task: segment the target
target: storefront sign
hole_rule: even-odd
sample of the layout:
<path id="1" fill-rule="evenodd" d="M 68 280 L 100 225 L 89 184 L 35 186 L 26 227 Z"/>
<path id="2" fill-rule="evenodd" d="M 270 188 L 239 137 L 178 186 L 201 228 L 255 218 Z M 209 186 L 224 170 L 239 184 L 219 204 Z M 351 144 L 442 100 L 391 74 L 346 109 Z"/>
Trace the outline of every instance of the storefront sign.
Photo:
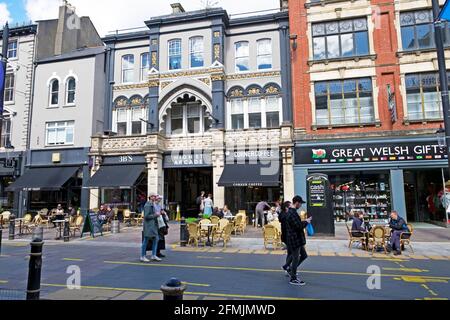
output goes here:
<path id="1" fill-rule="evenodd" d="M 411 142 L 409 143 L 398 143 L 394 144 L 384 143 L 369 143 L 362 145 L 335 146 L 315 147 L 297 147 L 295 152 L 296 162 L 297 165 L 308 164 L 332 164 L 355 163 L 365 163 L 403 161 L 446 160 L 448 156 L 445 149 L 440 148 L 437 143 L 417 143 Z"/>
<path id="2" fill-rule="evenodd" d="M 241 150 L 225 151 L 226 163 L 230 164 L 231 163 L 243 163 L 252 161 L 256 162 L 261 161 L 270 161 L 274 160 L 279 161 L 280 159 L 280 153 L 279 149 L 272 149 L 268 150 Z"/>
<path id="3" fill-rule="evenodd" d="M 145 156 L 139 155 L 120 155 L 122 156 L 109 157 L 105 157 L 103 160 L 103 165 L 109 165 L 116 164 L 114 165 L 123 164 L 135 164 L 146 163 Z"/>
<path id="4" fill-rule="evenodd" d="M 201 151 L 197 152 L 195 151 L 193 152 L 189 151 L 185 152 L 181 151 L 179 152 L 174 152 L 170 154 L 165 155 L 164 160 L 164 168 L 172 168 L 205 167 L 212 167 L 211 158 L 211 153 L 205 153 Z"/>

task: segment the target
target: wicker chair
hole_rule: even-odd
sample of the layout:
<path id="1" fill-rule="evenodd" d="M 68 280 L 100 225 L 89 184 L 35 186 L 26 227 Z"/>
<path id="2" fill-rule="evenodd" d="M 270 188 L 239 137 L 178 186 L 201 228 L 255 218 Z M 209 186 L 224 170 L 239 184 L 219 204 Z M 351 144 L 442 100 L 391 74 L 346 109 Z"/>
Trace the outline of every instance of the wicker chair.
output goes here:
<path id="1" fill-rule="evenodd" d="M 268 244 L 272 244 L 273 248 L 276 249 L 281 246 L 281 238 L 276 227 L 273 225 L 267 225 L 263 227 L 264 241 L 264 245 L 267 250 L 268 248 Z"/>
<path id="2" fill-rule="evenodd" d="M 78 231 L 81 235 L 81 228 L 83 227 L 84 217 L 82 216 L 77 216 L 73 222 L 70 226 L 70 230 L 74 237 L 76 236 L 76 232 Z"/>
<path id="3" fill-rule="evenodd" d="M 234 222 L 234 229 L 233 231 L 236 236 L 239 231 L 242 235 L 244 231 L 243 229 L 243 225 L 244 217 L 241 213 L 241 215 L 237 214 L 235 219 Z"/>
<path id="4" fill-rule="evenodd" d="M 6 225 L 7 228 L 10 219 L 11 213 L 12 212 L 7 211 L 3 211 L 5 212 L 1 213 L 1 225 L 0 227 L 3 227 L 3 225 Z"/>
<path id="5" fill-rule="evenodd" d="M 25 234 L 30 233 L 31 233 L 35 226 L 36 217 L 39 217 L 39 215 L 35 215 L 37 216 L 33 219 L 32 215 L 30 214 L 25 214 L 24 219 L 22 222 L 22 230 Z"/>
<path id="6" fill-rule="evenodd" d="M 45 209 L 40 210 L 38 214 L 41 218 L 41 225 L 43 225 L 45 224 L 48 229 L 50 224 L 50 219 L 48 215 L 49 214 L 49 210 L 47 208 L 43 208 Z"/>
<path id="7" fill-rule="evenodd" d="M 362 232 L 363 236 L 355 236 L 352 231 L 348 224 L 347 223 L 345 224 L 349 235 L 350 240 L 349 241 L 349 245 L 348 247 L 350 250 L 354 242 L 355 243 L 361 243 L 362 247 L 367 250 L 366 245 L 366 239 L 367 241 L 366 233 Z"/>
<path id="8" fill-rule="evenodd" d="M 212 216 L 211 215 L 210 220 L 212 224 L 219 224 L 220 218 L 216 216 Z"/>
<path id="9" fill-rule="evenodd" d="M 141 213 L 136 216 L 138 217 L 133 218 L 133 222 L 134 220 L 137 226 L 141 226 L 143 224 L 144 218 L 144 213 Z"/>
<path id="10" fill-rule="evenodd" d="M 223 232 L 226 226 L 230 224 L 233 225 L 228 221 L 230 220 L 224 219 L 220 219 L 218 223 L 218 227 L 215 229 L 214 236 L 214 241 L 221 239 Z M 231 227 L 233 231 L 233 226 L 231 226 Z"/>
<path id="11" fill-rule="evenodd" d="M 200 231 L 199 231 L 201 236 L 203 237 L 207 237 L 208 235 L 209 227 L 203 225 L 207 224 L 211 224 L 211 220 L 207 219 L 202 219 L 201 221 L 200 219 L 199 225 Z"/>
<path id="12" fill-rule="evenodd" d="M 224 228 L 221 234 L 220 238 L 223 242 L 223 246 L 226 248 L 228 243 L 231 239 L 231 235 L 233 231 L 234 228 L 232 224 L 230 223 L 228 223 Z"/>
<path id="13" fill-rule="evenodd" d="M 123 222 L 124 224 L 129 223 L 127 224 L 131 225 L 132 221 L 131 211 L 127 209 L 128 210 L 124 210 L 123 215 Z"/>
<path id="14" fill-rule="evenodd" d="M 408 226 L 409 232 L 403 232 L 400 236 L 400 241 L 402 250 L 404 250 L 405 246 L 408 245 L 411 249 L 411 250 L 414 255 L 414 251 L 413 248 L 411 244 L 411 238 L 413 234 L 414 230 L 413 226 L 410 224 L 406 225 Z"/>
<path id="15" fill-rule="evenodd" d="M 204 238 L 201 233 L 201 231 L 200 226 L 194 223 L 189 223 L 188 226 L 188 230 L 189 236 L 188 245 L 190 245 L 192 244 L 198 247 L 199 242 L 201 242 Z M 206 245 L 206 240 L 203 240 L 204 241 L 204 245 Z"/>
<path id="16" fill-rule="evenodd" d="M 387 250 L 385 236 L 385 231 L 384 227 L 380 226 L 375 226 L 371 231 L 369 239 L 369 243 L 372 247 L 372 254 L 374 253 L 376 248 L 381 247 L 383 248 L 386 254 L 387 254 Z"/>

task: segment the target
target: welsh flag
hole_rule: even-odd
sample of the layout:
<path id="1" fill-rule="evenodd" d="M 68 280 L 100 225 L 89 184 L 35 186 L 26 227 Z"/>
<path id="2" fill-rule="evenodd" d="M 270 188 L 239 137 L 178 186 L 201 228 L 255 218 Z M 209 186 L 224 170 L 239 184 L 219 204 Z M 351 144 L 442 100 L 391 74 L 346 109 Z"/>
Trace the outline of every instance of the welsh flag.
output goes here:
<path id="1" fill-rule="evenodd" d="M 326 156 L 327 154 L 325 149 L 313 149 L 312 151 L 313 155 L 313 159 L 322 159 L 326 158 Z"/>

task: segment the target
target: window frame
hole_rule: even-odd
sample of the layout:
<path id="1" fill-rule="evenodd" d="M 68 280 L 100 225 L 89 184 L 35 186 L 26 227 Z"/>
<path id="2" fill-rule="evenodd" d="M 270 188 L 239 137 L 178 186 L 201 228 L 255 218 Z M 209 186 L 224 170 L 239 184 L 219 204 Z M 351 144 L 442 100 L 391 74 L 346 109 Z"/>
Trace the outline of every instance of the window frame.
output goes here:
<path id="1" fill-rule="evenodd" d="M 257 40 L 257 65 L 257 69 L 260 70 L 272 70 L 273 68 L 273 42 L 271 38 L 263 38 L 265 39 L 261 39 Z M 260 53 L 260 45 L 262 42 L 266 42 L 267 41 L 269 42 L 270 52 L 271 53 Z M 270 57 L 270 67 L 266 68 L 260 68 L 260 59 L 265 57 Z"/>
<path id="2" fill-rule="evenodd" d="M 169 40 L 168 39 L 167 46 L 168 70 L 171 71 L 182 70 L 183 68 L 183 57 L 182 44 L 182 40 L 181 38 L 178 38 Z M 171 54 L 171 44 L 174 43 L 179 43 L 179 54 Z M 179 68 L 172 68 L 171 62 L 171 58 L 173 57 L 179 57 Z"/>
<path id="3" fill-rule="evenodd" d="M 194 36 L 190 38 L 189 39 L 189 66 L 191 69 L 202 68 L 205 66 L 205 54 L 204 37 L 202 36 Z M 200 54 L 202 59 L 202 65 L 200 66 L 193 66 L 192 63 L 192 56 L 196 54 Z M 195 40 L 201 40 L 202 46 L 202 50 L 200 51 L 194 51 L 193 45 L 193 41 Z"/>
<path id="4" fill-rule="evenodd" d="M 2 127 L 0 139 L 0 148 L 6 148 L 8 141 L 10 146 L 12 142 L 12 126 L 13 124 L 11 119 L 11 115 L 6 112 L 5 113 L 2 123 Z"/>
<path id="5" fill-rule="evenodd" d="M 59 107 L 60 97 L 59 98 L 60 92 L 60 80 L 57 78 L 53 78 L 49 83 L 49 100 L 48 107 L 51 108 L 55 108 Z M 54 83 L 57 82 L 58 84 L 57 89 L 55 92 L 53 89 Z M 56 95 L 56 100 L 57 100 L 55 104 L 53 104 L 53 96 Z"/>
<path id="6" fill-rule="evenodd" d="M 73 145 L 75 144 L 75 121 L 73 120 L 68 120 L 66 121 L 56 121 L 46 122 L 45 127 L 45 146 L 48 147 L 64 146 Z M 65 140 L 63 143 L 59 143 L 58 140 L 58 129 L 64 129 Z M 56 142 L 54 143 L 50 143 L 49 140 L 50 130 L 55 131 L 55 136 Z M 67 139 L 67 129 L 72 129 L 72 141 L 68 142 Z M 48 127 L 52 124 L 56 124 L 55 125 L 54 127 Z"/>
<path id="7" fill-rule="evenodd" d="M 168 111 L 166 121 L 165 120 L 166 126 L 165 131 L 167 136 L 172 137 L 187 137 L 200 136 L 204 134 L 210 130 L 206 125 L 206 119 L 209 119 L 206 115 L 207 111 L 207 107 L 198 102 L 189 102 L 185 103 L 177 103 L 174 105 L 182 107 L 182 117 L 176 119 L 182 119 L 182 133 L 173 133 L 172 126 L 172 111 L 173 105 Z M 190 133 L 188 128 L 189 124 L 188 121 L 193 118 L 198 119 L 200 127 L 199 128 L 199 132 Z M 196 105 L 199 109 L 199 117 L 189 117 L 188 111 L 188 107 Z"/>
<path id="8" fill-rule="evenodd" d="M 121 57 L 121 64 L 122 62 L 121 69 L 121 82 L 125 84 L 130 83 L 134 83 L 135 81 L 135 56 L 132 54 L 126 54 Z M 132 81 L 125 81 L 125 76 L 126 72 L 131 72 L 132 75 L 131 80 Z M 132 65 L 132 67 L 126 68 L 125 67 L 125 63 L 129 64 L 131 63 Z M 127 58 L 132 58 L 132 62 L 125 59 Z"/>
<path id="9" fill-rule="evenodd" d="M 324 126 L 328 127 L 343 126 L 356 126 L 374 124 L 376 123 L 374 89 L 374 83 L 371 77 L 362 77 L 360 78 L 339 79 L 323 81 L 318 81 L 314 83 L 314 97 L 315 119 L 315 126 Z M 358 122 L 347 122 L 346 119 L 351 117 L 346 115 L 346 110 L 352 110 L 347 107 L 346 101 L 349 100 L 347 96 L 352 94 L 353 92 L 356 96 L 351 99 L 356 99 L 357 105 L 357 109 L 356 107 Z M 361 121 L 363 116 L 362 111 L 363 106 L 361 103 L 365 97 L 365 95 L 370 92 L 372 105 L 371 108 L 371 114 L 372 120 L 368 122 L 366 121 Z M 318 99 L 326 96 L 327 112 L 327 123 L 319 123 L 320 119 L 318 116 L 318 110 L 326 110 L 318 108 Z M 334 109 L 332 103 L 334 101 L 340 101 L 341 107 L 339 110 L 344 114 L 342 123 L 334 123 L 332 109 Z M 370 91 L 361 89 L 360 83 L 363 81 L 370 81 Z M 339 83 L 341 88 L 340 92 L 332 92 L 331 87 L 333 83 Z M 317 89 L 319 85 L 326 85 L 326 94 L 318 94 Z M 350 83 L 354 82 L 355 91 L 345 91 L 346 84 Z M 339 99 L 332 99 L 332 96 L 340 96 L 342 97 Z"/>
<path id="10" fill-rule="evenodd" d="M 251 71 L 250 60 L 250 48 L 249 41 L 248 41 L 242 40 L 244 41 L 239 41 L 234 43 L 234 51 L 235 57 L 234 61 L 235 67 L 235 73 L 242 73 Z M 247 59 L 248 70 L 240 70 L 238 67 L 238 63 L 236 62 L 241 59 Z M 241 55 L 243 56 L 238 55 L 238 45 L 240 44 L 246 44 L 248 53 L 247 55 Z"/>
<path id="11" fill-rule="evenodd" d="M 370 49 L 371 47 L 369 34 L 368 19 L 367 15 L 362 17 L 355 17 L 328 21 L 312 23 L 311 26 L 312 48 L 312 57 L 314 61 L 330 60 L 337 59 L 353 59 L 356 57 L 366 56 L 370 54 Z M 348 55 L 344 55 L 343 51 L 342 38 L 345 35 L 352 35 L 352 54 Z M 339 49 L 338 55 L 330 57 L 329 54 L 329 49 L 328 38 L 337 36 Z M 365 44 L 367 47 L 367 53 L 358 53 L 357 38 L 356 34 L 363 34 L 364 32 L 366 36 L 366 40 Z M 315 47 L 314 45 L 316 39 L 322 39 L 324 42 L 324 57 L 316 57 Z M 333 33 L 327 33 L 327 24 L 337 23 L 338 31 Z M 355 30 L 355 22 L 359 20 L 364 20 L 365 25 L 365 29 Z M 343 23 L 351 21 L 351 31 L 342 31 L 341 28 Z M 315 27 L 323 24 L 323 30 L 322 34 L 315 35 Z"/>
<path id="12" fill-rule="evenodd" d="M 150 58 L 151 60 L 150 53 L 151 52 L 145 52 L 140 55 L 140 81 L 142 82 L 146 82 L 147 80 L 149 70 L 150 72 L 151 63 Z M 144 61 L 144 56 L 147 56 L 147 60 L 148 64 L 145 68 L 144 66 L 143 59 Z M 144 71 L 147 70 L 147 72 Z"/>
<path id="13" fill-rule="evenodd" d="M 148 107 L 136 105 L 134 106 L 117 107 L 113 111 L 113 131 L 117 133 L 117 135 L 121 137 L 130 136 L 141 136 L 147 134 L 147 126 L 144 122 L 139 120 L 141 123 L 141 132 L 137 134 L 133 134 L 133 122 L 137 122 L 137 120 L 133 120 L 133 111 L 137 109 L 141 109 L 141 116 L 138 118 L 147 119 L 147 115 Z M 125 124 L 125 134 L 120 134 L 118 131 L 118 123 Z M 125 121 L 119 121 L 119 112 L 125 112 Z"/>
<path id="14" fill-rule="evenodd" d="M 19 49 L 19 44 L 18 39 L 12 39 L 8 42 L 8 46 L 7 57 L 9 60 L 16 60 L 18 59 Z M 13 56 L 10 55 L 11 52 L 15 52 L 15 55 Z M 15 48 L 10 48 L 10 45 L 15 45 Z"/>
<path id="15" fill-rule="evenodd" d="M 7 103 L 14 103 L 15 99 L 15 84 L 16 78 L 14 73 L 6 73 L 5 78 L 5 82 L 4 87 L 5 85 L 4 92 L 4 102 Z M 9 77 L 9 82 L 8 80 Z M 7 85 L 9 84 L 10 86 Z M 12 77 L 12 81 L 11 79 Z M 8 96 L 8 100 L 7 98 Z"/>
<path id="16" fill-rule="evenodd" d="M 76 98 L 77 94 L 76 93 L 77 85 L 77 81 L 75 77 L 74 76 L 70 76 L 66 79 L 65 88 L 65 106 L 75 106 L 76 104 Z M 69 95 L 72 90 L 73 92 L 74 99 L 73 102 L 69 102 Z M 69 88 L 69 82 L 73 80 L 74 82 L 74 88 L 75 89 L 71 90 Z"/>

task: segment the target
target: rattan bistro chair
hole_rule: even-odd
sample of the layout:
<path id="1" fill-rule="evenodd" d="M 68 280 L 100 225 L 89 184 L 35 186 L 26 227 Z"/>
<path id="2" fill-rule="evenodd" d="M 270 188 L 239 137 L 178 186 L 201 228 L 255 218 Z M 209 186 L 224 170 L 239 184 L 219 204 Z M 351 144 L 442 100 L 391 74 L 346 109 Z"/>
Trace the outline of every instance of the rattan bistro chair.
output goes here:
<path id="1" fill-rule="evenodd" d="M 188 226 L 188 230 L 189 236 L 188 245 L 194 245 L 198 247 L 199 242 L 206 238 L 204 238 L 201 233 L 201 230 L 199 225 L 194 223 L 189 223 Z M 206 245 L 206 240 L 204 240 L 204 245 Z"/>
<path id="2" fill-rule="evenodd" d="M 385 235 L 385 231 L 384 227 L 380 226 L 375 226 L 371 231 L 369 239 L 369 243 L 372 247 L 372 254 L 374 253 L 376 248 L 381 247 L 383 248 L 386 254 L 387 254 L 387 249 Z"/>
<path id="3" fill-rule="evenodd" d="M 363 249 L 367 249 L 366 250 L 369 248 L 366 248 L 366 242 L 367 238 L 366 237 L 366 233 L 362 232 L 358 232 L 364 234 L 361 236 L 355 236 L 348 224 L 347 223 L 345 224 L 348 232 L 349 238 L 349 243 L 348 248 L 351 249 L 353 244 L 355 243 L 359 243 L 362 245 Z"/>
<path id="4" fill-rule="evenodd" d="M 76 236 L 76 234 L 77 230 L 80 234 L 81 232 L 81 228 L 83 227 L 84 217 L 80 215 L 81 216 L 77 216 L 74 221 L 70 226 L 70 230 L 74 237 Z"/>
<path id="5" fill-rule="evenodd" d="M 404 250 L 405 246 L 408 245 L 411 249 L 411 250 L 414 255 L 414 251 L 413 248 L 411 244 L 411 239 L 414 230 L 412 225 L 411 224 L 407 224 L 409 231 L 410 232 L 405 232 L 401 233 L 400 237 L 400 241 L 402 250 Z"/>
<path id="6" fill-rule="evenodd" d="M 272 244 L 273 248 L 276 249 L 281 246 L 281 238 L 276 227 L 272 225 L 267 225 L 263 227 L 264 241 L 264 245 L 267 250 L 268 248 L 268 244 Z"/>
<path id="7" fill-rule="evenodd" d="M 220 238 L 221 238 L 223 242 L 223 246 L 226 248 L 228 243 L 231 239 L 231 235 L 234 227 L 233 226 L 231 223 L 228 223 L 224 228 L 222 231 Z"/>

